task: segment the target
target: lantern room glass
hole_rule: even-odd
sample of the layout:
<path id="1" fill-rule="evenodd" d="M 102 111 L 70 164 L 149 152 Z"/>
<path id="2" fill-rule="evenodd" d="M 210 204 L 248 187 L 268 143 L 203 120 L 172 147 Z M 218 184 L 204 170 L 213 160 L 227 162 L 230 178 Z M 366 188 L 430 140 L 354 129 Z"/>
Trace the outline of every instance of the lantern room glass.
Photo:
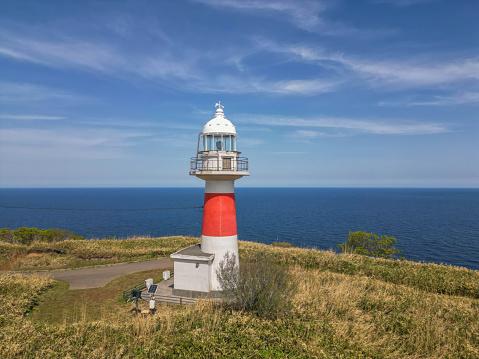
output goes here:
<path id="1" fill-rule="evenodd" d="M 203 135 L 203 151 L 236 151 L 236 136 L 227 134 L 229 135 Z"/>

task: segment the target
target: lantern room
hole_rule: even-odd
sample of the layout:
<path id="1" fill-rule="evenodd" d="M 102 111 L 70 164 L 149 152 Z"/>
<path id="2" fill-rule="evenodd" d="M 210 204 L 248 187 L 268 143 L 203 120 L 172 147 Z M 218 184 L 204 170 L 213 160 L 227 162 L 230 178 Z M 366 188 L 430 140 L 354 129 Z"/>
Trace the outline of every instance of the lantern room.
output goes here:
<path id="1" fill-rule="evenodd" d="M 203 131 L 198 135 L 197 152 L 196 156 L 191 159 L 190 175 L 194 175 L 200 178 L 213 174 L 217 176 L 221 174 L 230 177 L 229 179 L 237 179 L 249 175 L 248 170 L 248 159 L 240 156 L 241 152 L 237 151 L 237 135 L 235 126 L 225 117 L 222 105 L 218 102 L 216 105 L 217 109 L 214 118 L 207 122 L 203 128 Z"/>

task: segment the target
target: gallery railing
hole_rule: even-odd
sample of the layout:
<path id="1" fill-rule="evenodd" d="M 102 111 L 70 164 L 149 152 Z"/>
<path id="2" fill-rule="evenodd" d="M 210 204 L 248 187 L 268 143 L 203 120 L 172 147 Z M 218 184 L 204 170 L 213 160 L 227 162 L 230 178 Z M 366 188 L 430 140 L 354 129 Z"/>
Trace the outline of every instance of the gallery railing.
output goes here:
<path id="1" fill-rule="evenodd" d="M 198 157 L 192 157 L 190 167 L 190 172 L 205 171 L 231 171 L 248 172 L 248 158 L 242 157 L 233 158 L 217 157 L 204 157 L 206 158 Z"/>

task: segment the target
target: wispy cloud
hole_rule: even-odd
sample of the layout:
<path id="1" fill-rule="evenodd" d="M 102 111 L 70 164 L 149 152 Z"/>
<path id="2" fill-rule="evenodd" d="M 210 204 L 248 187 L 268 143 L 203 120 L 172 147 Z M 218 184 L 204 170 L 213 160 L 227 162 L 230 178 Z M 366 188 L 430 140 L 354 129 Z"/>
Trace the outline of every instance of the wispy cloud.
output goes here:
<path id="1" fill-rule="evenodd" d="M 58 104 L 73 103 L 82 103 L 96 101 L 91 98 L 73 93 L 63 90 L 27 83 L 0 82 L 0 103 L 7 104 L 14 104 L 27 103 L 29 104 L 37 102 L 54 101 Z"/>
<path id="2" fill-rule="evenodd" d="M 438 1 L 436 0 L 372 0 L 373 3 L 384 3 L 392 5 L 399 7 L 403 7 L 433 2 Z"/>
<path id="3" fill-rule="evenodd" d="M 310 138 L 320 136 L 321 132 L 316 132 L 313 128 L 318 128 L 348 130 L 351 134 L 358 133 L 384 135 L 423 135 L 443 133 L 451 131 L 445 125 L 434 123 L 427 123 L 399 120 L 370 120 L 354 119 L 332 118 L 288 118 L 276 116 L 248 115 L 237 115 L 235 121 L 245 123 L 252 123 L 260 125 L 275 126 L 304 127 L 310 127 L 312 130 L 299 130 L 295 133 Z"/>
<path id="4" fill-rule="evenodd" d="M 296 130 L 295 133 L 295 135 L 299 136 L 299 137 L 311 139 L 325 134 L 324 132 L 308 130 Z"/>
<path id="5" fill-rule="evenodd" d="M 463 92 L 461 93 L 455 94 L 451 96 L 436 96 L 433 100 L 429 101 L 419 102 L 414 102 L 410 105 L 428 105 L 433 106 L 456 105 L 479 104 L 479 92 Z"/>
<path id="6" fill-rule="evenodd" d="M 312 95 L 320 93 L 331 92 L 338 88 L 342 81 L 327 80 L 321 79 L 316 79 L 312 80 L 300 80 L 280 81 L 271 85 L 271 92 L 275 92 L 289 94 L 307 94 Z"/>
<path id="7" fill-rule="evenodd" d="M 112 46 L 107 44 L 96 44 L 75 39 L 70 38 L 54 41 L 40 40 L 14 35 L 4 35 L 2 36 L 4 45 L 0 50 L 0 54 L 13 57 L 20 60 L 24 60 L 47 65 L 53 65 L 59 67 L 68 66 L 99 70 L 106 72 L 113 71 L 119 66 L 121 66 L 122 58 L 115 56 L 115 52 Z"/>
<path id="8" fill-rule="evenodd" d="M 274 151 L 272 152 L 268 152 L 272 154 L 291 155 L 294 155 L 305 154 L 309 152 L 290 151 Z"/>
<path id="9" fill-rule="evenodd" d="M 479 57 L 467 58 L 459 58 L 453 61 L 442 61 L 432 58 L 403 61 L 397 60 L 376 60 L 331 53 L 321 48 L 317 48 L 304 45 L 284 45 L 260 38 L 256 38 L 255 42 L 257 46 L 267 51 L 287 54 L 295 56 L 297 60 L 315 64 L 323 68 L 334 71 L 344 76 L 344 70 L 348 70 L 352 74 L 376 84 L 390 84 L 396 86 L 427 86 L 471 80 L 475 81 L 479 80 Z"/>
<path id="10" fill-rule="evenodd" d="M 34 115 L 16 115 L 0 114 L 0 119 L 13 120 L 61 120 L 65 118 L 65 117 L 52 116 Z"/>
<path id="11" fill-rule="evenodd" d="M 82 129 L 78 128 L 74 130 L 68 129 L 53 129 L 49 130 L 36 128 L 11 128 L 9 129 L 0 129 L 0 137 L 3 141 L 0 145 L 0 156 L 5 160 L 13 158 L 29 158 L 33 156 L 36 158 L 48 158 L 52 159 L 63 158 L 87 159 L 122 158 L 127 155 L 126 149 L 133 146 L 141 138 L 146 138 L 152 135 L 146 132 L 132 131 L 127 131 L 115 129 Z"/>
<path id="12" fill-rule="evenodd" d="M 183 53 L 170 49 L 151 49 L 142 53 L 132 53 L 112 44 L 100 43 L 90 43 L 79 39 L 67 38 L 34 39 L 18 35 L 3 35 L 4 44 L 0 54 L 21 61 L 27 61 L 55 68 L 72 68 L 84 71 L 94 72 L 125 79 L 132 77 L 161 82 L 168 86 L 190 92 L 213 93 L 237 93 L 241 94 L 254 93 L 301 94 L 313 94 L 334 91 L 338 81 L 325 79 L 299 80 L 269 80 L 261 76 L 243 74 L 237 65 L 241 56 L 236 53 L 231 53 L 232 59 L 225 57 L 225 52 L 214 56 L 192 48 Z M 50 98 L 69 98 L 74 96 L 63 91 L 43 88 L 29 84 L 3 84 L 4 90 L 0 96 L 1 102 L 19 102 L 23 98 L 40 101 Z M 214 72 L 212 67 L 215 63 L 222 64 L 229 64 L 229 68 L 220 73 Z M 210 67 L 200 66 L 205 60 L 211 63 Z"/>
<path id="13" fill-rule="evenodd" d="M 325 28 L 323 19 L 319 18 L 319 13 L 330 7 L 331 3 L 326 1 L 296 0 L 263 0 L 259 1 L 253 0 L 194 0 L 196 1 L 219 9 L 224 8 L 246 11 L 253 14 L 260 15 L 267 13 L 274 13 L 285 17 L 297 27 L 310 31 L 315 31 L 321 28 Z"/>
<path id="14" fill-rule="evenodd" d="M 354 35 L 368 37 L 387 36 L 396 31 L 386 29 L 378 30 L 360 29 L 344 23 L 336 21 L 332 21 L 322 14 L 327 10 L 335 6 L 337 2 L 325 0 L 263 0 L 259 1 L 255 0 L 192 0 L 215 8 L 221 10 L 242 11 L 254 16 L 276 16 L 287 21 L 300 29 L 329 36 L 349 36 Z"/>
<path id="15" fill-rule="evenodd" d="M 466 105 L 475 105 L 479 104 L 479 92 L 459 92 L 461 93 L 456 93 L 449 96 L 435 96 L 431 99 L 421 100 L 411 100 L 411 99 L 399 101 L 382 101 L 377 104 L 380 106 L 443 106 Z"/>

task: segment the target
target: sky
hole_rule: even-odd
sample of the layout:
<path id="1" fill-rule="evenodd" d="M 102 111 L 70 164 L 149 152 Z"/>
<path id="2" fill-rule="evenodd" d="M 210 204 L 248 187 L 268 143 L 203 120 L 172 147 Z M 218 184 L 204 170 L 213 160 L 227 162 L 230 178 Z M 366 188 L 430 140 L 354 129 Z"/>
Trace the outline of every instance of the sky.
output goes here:
<path id="1" fill-rule="evenodd" d="M 215 103 L 221 101 L 227 118 L 237 127 L 240 154 L 249 158 L 250 177 L 238 180 L 235 186 L 256 187 L 479 187 L 479 1 L 417 0 L 173 0 L 91 1 L 63 0 L 0 0 L 0 187 L 203 187 L 203 181 L 188 174 L 190 158 L 196 155 L 197 135 L 215 114 Z"/>

